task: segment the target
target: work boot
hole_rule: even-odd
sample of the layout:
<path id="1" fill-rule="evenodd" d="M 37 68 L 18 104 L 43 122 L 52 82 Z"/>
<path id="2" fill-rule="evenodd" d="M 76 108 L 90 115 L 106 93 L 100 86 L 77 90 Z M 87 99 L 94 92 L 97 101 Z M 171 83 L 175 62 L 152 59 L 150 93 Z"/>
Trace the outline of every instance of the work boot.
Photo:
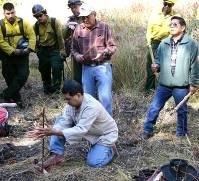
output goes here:
<path id="1" fill-rule="evenodd" d="M 13 96 L 13 100 L 17 105 L 20 109 L 24 109 L 25 107 L 25 106 L 21 98 L 21 97 L 20 93 L 16 93 L 14 97 Z"/>
<path id="2" fill-rule="evenodd" d="M 14 102 L 11 98 L 5 97 L 4 93 L 2 92 L 0 95 L 0 99 L 3 99 L 4 103 L 13 103 Z"/>
<path id="3" fill-rule="evenodd" d="M 113 153 L 114 151 L 114 155 L 115 159 L 117 157 L 119 157 L 119 153 L 115 144 L 112 146 Z"/>
<path id="4" fill-rule="evenodd" d="M 147 140 L 152 137 L 153 137 L 154 133 L 150 133 L 144 132 L 139 135 L 140 140 Z"/>
<path id="5" fill-rule="evenodd" d="M 43 168 L 44 170 L 48 172 L 49 171 L 54 167 L 58 165 L 60 165 L 64 163 L 64 156 L 62 155 L 57 154 L 53 153 L 51 153 L 49 157 L 48 157 L 46 161 L 43 162 Z M 42 169 L 42 164 L 41 162 L 39 163 L 35 166 L 35 168 L 38 172 L 42 173 L 43 170 Z"/>

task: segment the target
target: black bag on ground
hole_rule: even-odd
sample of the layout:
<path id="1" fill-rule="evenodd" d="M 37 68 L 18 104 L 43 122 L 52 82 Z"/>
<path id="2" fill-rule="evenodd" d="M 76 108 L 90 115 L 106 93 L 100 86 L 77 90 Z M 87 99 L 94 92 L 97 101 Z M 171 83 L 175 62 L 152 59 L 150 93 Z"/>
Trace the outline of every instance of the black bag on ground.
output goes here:
<path id="1" fill-rule="evenodd" d="M 188 164 L 188 161 L 181 159 L 172 159 L 169 163 L 162 166 L 156 171 L 154 173 L 147 181 L 184 181 L 199 181 L 199 172 L 197 169 L 192 166 Z"/>

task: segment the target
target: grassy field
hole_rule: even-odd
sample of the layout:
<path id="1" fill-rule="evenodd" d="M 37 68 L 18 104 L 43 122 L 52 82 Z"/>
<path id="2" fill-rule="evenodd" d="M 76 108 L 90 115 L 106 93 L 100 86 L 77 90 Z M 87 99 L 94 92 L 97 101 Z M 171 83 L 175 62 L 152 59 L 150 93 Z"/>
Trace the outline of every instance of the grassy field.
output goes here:
<path id="1" fill-rule="evenodd" d="M 10 116 L 9 123 L 13 126 L 11 135 L 5 138 L 1 138 L 0 151 L 2 153 L 2 146 L 8 143 L 13 145 L 10 154 L 7 151 L 6 155 L 0 154 L 0 181 L 13 180 L 33 181 L 34 180 L 52 180 L 56 181 L 60 180 L 75 181 L 91 181 L 95 180 L 104 181 L 127 181 L 133 180 L 134 175 L 138 175 L 139 170 L 149 168 L 158 167 L 168 162 L 173 158 L 180 158 L 188 160 L 190 164 L 199 168 L 199 103 L 197 95 L 191 98 L 189 102 L 189 119 L 188 124 L 190 135 L 181 140 L 175 136 L 176 122 L 176 114 L 170 115 L 175 103 L 171 99 L 161 113 L 157 123 L 154 137 L 146 141 L 138 141 L 138 136 L 141 131 L 146 113 L 148 107 L 152 98 L 153 94 L 146 96 L 142 92 L 145 81 L 146 41 L 145 36 L 147 20 L 152 9 L 150 8 L 140 0 L 133 4 L 129 8 L 122 10 L 115 9 L 113 12 L 102 11 L 98 13 L 99 18 L 108 22 L 113 30 L 118 46 L 118 50 L 114 58 L 113 75 L 114 79 L 113 104 L 113 116 L 117 123 L 119 128 L 119 137 L 117 146 L 120 156 L 114 160 L 111 164 L 106 167 L 98 169 L 94 169 L 85 165 L 85 159 L 88 148 L 88 144 L 84 142 L 80 144 L 67 146 L 65 155 L 66 161 L 64 164 L 46 175 L 40 175 L 34 172 L 34 159 L 41 159 L 41 154 L 42 142 L 38 141 L 34 142 L 25 136 L 27 131 L 32 129 L 33 123 L 42 121 L 41 111 L 43 107 L 46 107 L 47 124 L 51 124 L 54 117 L 61 114 L 64 103 L 62 95 L 57 95 L 47 96 L 43 94 L 41 79 L 37 67 L 39 63 L 35 54 L 31 54 L 31 74 L 26 85 L 22 90 L 23 97 L 26 107 L 24 110 L 14 109 L 9 109 Z M 186 7 L 178 5 L 175 9 L 184 14 L 188 24 L 187 32 L 199 42 L 198 23 L 195 19 L 196 6 L 191 0 Z M 0 87 L 1 91 L 5 86 L 5 82 L 1 76 Z M 68 68 L 65 64 L 65 71 L 69 79 L 71 76 Z M 47 153 L 49 140 L 45 139 L 45 153 Z M 70 68 L 70 61 L 68 58 L 68 64 Z"/>

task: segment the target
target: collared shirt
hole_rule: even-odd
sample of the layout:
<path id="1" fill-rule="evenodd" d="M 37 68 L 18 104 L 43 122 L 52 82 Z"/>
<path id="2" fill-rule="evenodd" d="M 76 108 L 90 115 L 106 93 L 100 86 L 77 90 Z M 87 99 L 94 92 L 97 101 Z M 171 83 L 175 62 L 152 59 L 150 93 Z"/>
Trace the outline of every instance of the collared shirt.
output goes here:
<path id="1" fill-rule="evenodd" d="M 181 41 L 183 37 L 183 35 L 179 40 L 178 39 L 176 43 L 173 39 L 173 38 L 170 39 L 171 43 L 171 73 L 173 77 L 175 73 L 176 63 L 177 56 L 178 46 Z"/>
<path id="2" fill-rule="evenodd" d="M 59 22 L 56 18 L 55 23 L 55 28 L 56 32 L 55 33 L 51 25 L 51 18 L 47 16 L 47 22 L 44 24 L 39 24 L 39 37 L 37 37 L 37 42 L 39 38 L 39 45 L 44 46 L 54 46 L 57 42 L 58 44 L 59 50 L 63 50 L 64 52 L 65 48 L 64 41 L 62 31 L 62 26 L 61 22 Z"/>
<path id="3" fill-rule="evenodd" d="M 174 12 L 172 10 L 171 13 L 165 16 L 164 15 L 162 11 L 157 14 L 152 14 L 149 19 L 147 28 L 147 32 L 146 36 L 147 40 L 147 44 L 150 45 L 152 40 L 156 40 L 160 41 L 165 38 L 169 36 L 170 32 L 169 24 L 171 20 L 171 18 L 174 14 Z"/>
<path id="4" fill-rule="evenodd" d="M 62 116 L 57 118 L 54 128 L 62 131 L 64 135 L 67 142 L 71 144 L 76 143 L 82 140 L 82 138 L 86 139 L 87 140 L 92 144 L 94 144 L 98 143 L 104 145 L 113 145 L 116 141 L 118 137 L 118 130 L 117 125 L 115 121 L 108 113 L 99 101 L 98 101 L 90 95 L 85 93 L 84 96 L 83 101 L 79 109 L 77 109 L 71 106 L 67 105 L 65 108 Z"/>
<path id="5" fill-rule="evenodd" d="M 91 30 L 85 27 L 83 22 L 78 26 L 76 28 L 73 35 L 72 52 L 72 54 L 75 58 L 80 55 L 84 55 L 85 58 L 85 62 L 92 62 L 92 60 L 96 57 L 98 53 L 103 53 L 105 49 L 108 49 L 110 56 L 114 54 L 116 50 L 116 45 L 108 25 L 105 23 L 100 21 L 96 21 L 96 24 Z M 97 61 L 103 61 L 102 59 L 98 59 Z"/>
<path id="6" fill-rule="evenodd" d="M 171 69 L 171 41 L 170 37 L 168 37 L 161 42 L 156 52 L 155 57 L 155 63 L 159 65 L 160 66 L 159 81 L 160 84 L 171 87 L 177 86 L 182 87 L 190 85 L 199 86 L 199 62 L 197 62 L 198 52 L 198 43 L 194 41 L 191 37 L 186 34 L 185 34 L 180 42 L 179 41 L 176 59 L 176 63 L 175 72 L 174 76 L 172 76 Z"/>

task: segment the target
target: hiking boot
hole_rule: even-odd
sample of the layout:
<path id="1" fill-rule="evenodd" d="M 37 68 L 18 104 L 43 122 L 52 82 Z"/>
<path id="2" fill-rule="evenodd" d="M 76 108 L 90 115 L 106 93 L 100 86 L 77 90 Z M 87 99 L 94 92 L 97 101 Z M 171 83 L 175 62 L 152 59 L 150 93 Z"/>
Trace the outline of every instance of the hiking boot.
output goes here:
<path id="1" fill-rule="evenodd" d="M 47 158 L 47 160 L 43 162 L 43 168 L 42 170 L 42 164 L 41 162 L 36 165 L 35 168 L 38 172 L 43 173 L 43 169 L 46 170 L 44 171 L 49 171 L 54 167 L 58 165 L 62 165 L 60 164 L 64 163 L 64 156 L 62 155 L 57 154 L 53 153 Z"/>
<path id="2" fill-rule="evenodd" d="M 114 157 L 119 157 L 119 153 L 115 144 L 112 146 L 112 150 L 114 153 Z"/>
<path id="3" fill-rule="evenodd" d="M 152 137 L 153 137 L 154 134 L 152 133 L 142 132 L 144 133 L 141 133 L 140 137 L 139 135 L 140 140 L 147 140 Z"/>
<path id="4" fill-rule="evenodd" d="M 14 101 L 20 109 L 24 109 L 25 107 L 25 106 L 21 98 L 21 97 L 20 93 L 16 93 L 16 94 L 13 98 Z"/>
<path id="5" fill-rule="evenodd" d="M 4 93 L 2 93 L 4 92 L 0 93 L 0 99 L 4 99 L 2 100 L 6 103 L 13 103 L 14 101 L 10 98 L 5 97 Z"/>

